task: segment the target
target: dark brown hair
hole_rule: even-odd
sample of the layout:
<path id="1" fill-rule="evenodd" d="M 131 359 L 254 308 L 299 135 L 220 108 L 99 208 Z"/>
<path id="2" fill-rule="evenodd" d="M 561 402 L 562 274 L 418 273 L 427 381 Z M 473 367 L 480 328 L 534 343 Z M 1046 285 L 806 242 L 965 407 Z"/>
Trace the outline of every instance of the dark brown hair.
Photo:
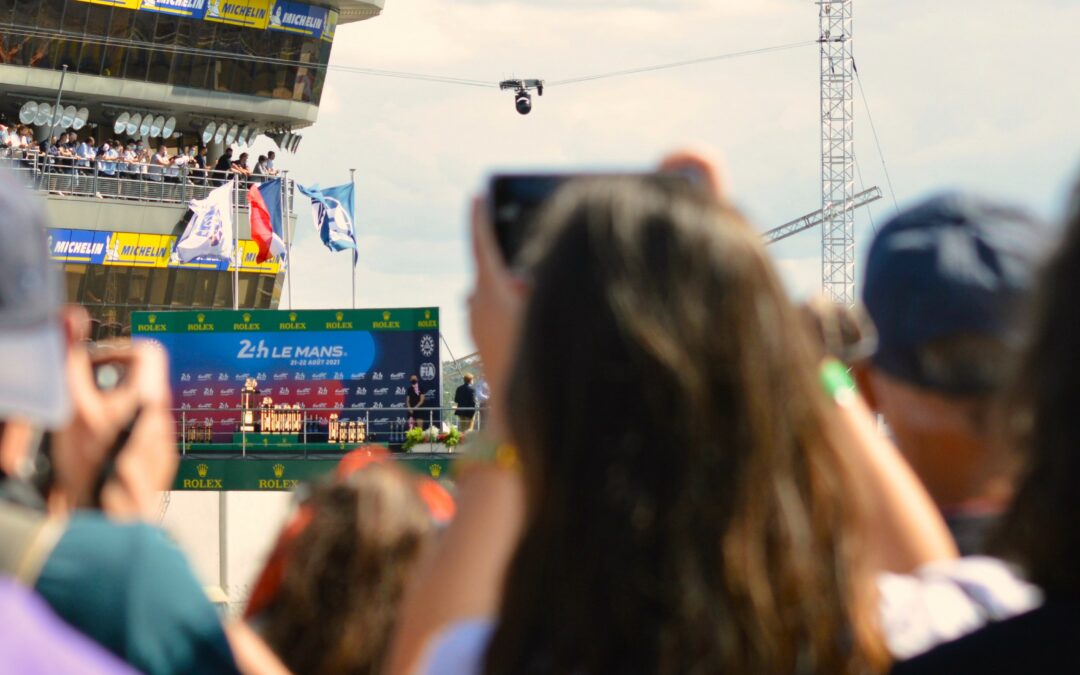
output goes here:
<path id="1" fill-rule="evenodd" d="M 1024 464 L 1014 501 L 1001 522 L 991 547 L 993 552 L 1020 564 L 1030 580 L 1052 593 L 1080 594 L 1080 575 L 1075 564 L 1080 556 L 1080 529 L 1076 518 L 1080 511 L 1080 427 L 1076 420 L 1076 395 L 1080 382 L 1080 311 L 1074 294 L 1080 289 L 1080 186 L 1074 191 L 1064 243 L 1043 273 L 1032 338 L 1026 351 L 1009 402 L 1012 408 L 1010 441 Z"/>
<path id="2" fill-rule="evenodd" d="M 836 436 L 835 410 L 820 386 L 808 338 L 765 253 L 759 237 L 737 213 L 690 189 L 652 177 L 585 180 L 562 190 L 538 221 L 537 236 L 523 256 L 533 286 L 509 393 L 509 419 L 522 456 L 527 497 L 526 527 L 508 572 L 498 626 L 485 660 L 487 673 L 852 673 L 870 671 L 881 655 L 866 582 L 855 555 L 857 505 Z M 574 372 L 573 384 L 553 374 Z"/>
<path id="3" fill-rule="evenodd" d="M 378 463 L 355 472 L 343 481 L 317 485 L 310 499 L 311 521 L 291 546 L 278 594 L 260 617 L 262 636 L 291 670 L 297 673 L 378 673 L 392 632 L 403 592 L 432 529 L 430 517 L 410 478 L 396 467 Z"/>

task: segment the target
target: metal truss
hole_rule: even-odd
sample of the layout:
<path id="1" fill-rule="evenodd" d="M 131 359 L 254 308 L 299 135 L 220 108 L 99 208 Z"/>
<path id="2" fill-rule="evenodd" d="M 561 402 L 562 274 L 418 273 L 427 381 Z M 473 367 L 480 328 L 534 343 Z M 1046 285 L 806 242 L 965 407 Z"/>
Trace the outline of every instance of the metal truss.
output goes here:
<path id="1" fill-rule="evenodd" d="M 822 224 L 826 212 L 820 209 L 775 228 L 765 231 L 762 235 L 768 245 Z M 852 199 L 845 203 L 844 211 L 852 212 L 856 209 L 882 198 L 882 190 L 876 186 L 853 195 Z M 836 209 L 830 209 L 830 216 L 836 214 Z"/>
<path id="2" fill-rule="evenodd" d="M 854 211 L 846 206 L 852 202 L 854 194 L 853 102 L 854 84 L 852 52 L 852 0 L 816 0 L 819 8 L 821 161 L 822 291 L 827 298 L 839 304 L 852 305 L 855 301 Z"/>

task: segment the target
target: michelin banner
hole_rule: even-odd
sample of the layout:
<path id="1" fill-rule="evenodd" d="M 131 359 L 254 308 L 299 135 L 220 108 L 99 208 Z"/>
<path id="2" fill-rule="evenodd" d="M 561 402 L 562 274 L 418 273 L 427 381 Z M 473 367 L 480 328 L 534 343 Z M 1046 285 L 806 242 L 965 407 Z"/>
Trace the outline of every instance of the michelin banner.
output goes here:
<path id="1" fill-rule="evenodd" d="M 391 431 L 405 419 L 406 390 L 411 375 L 417 375 L 428 405 L 438 408 L 440 387 L 439 317 L 437 308 L 404 309 L 276 311 L 137 312 L 132 315 L 133 338 L 154 340 L 162 344 L 170 355 L 172 388 L 178 420 L 189 424 L 212 422 L 215 442 L 229 442 L 239 429 L 241 390 L 249 377 L 257 382 L 257 403 L 269 397 L 274 405 L 300 405 L 308 413 L 308 442 L 316 442 L 325 435 L 330 412 L 342 408 L 356 408 L 341 415 L 342 419 L 369 422 L 369 438 L 376 442 L 388 442 Z M 436 409 L 431 416 L 436 422 L 441 419 Z"/>
<path id="2" fill-rule="evenodd" d="M 229 262 L 213 259 L 197 258 L 187 263 L 171 260 L 171 255 L 176 243 L 176 237 L 167 235 L 49 228 L 49 247 L 52 259 L 58 262 L 164 268 L 203 269 L 227 271 L 234 267 Z M 280 264 L 273 259 L 257 263 L 258 244 L 250 240 L 239 240 L 242 253 L 241 272 L 254 272 L 274 274 L 280 272 Z"/>

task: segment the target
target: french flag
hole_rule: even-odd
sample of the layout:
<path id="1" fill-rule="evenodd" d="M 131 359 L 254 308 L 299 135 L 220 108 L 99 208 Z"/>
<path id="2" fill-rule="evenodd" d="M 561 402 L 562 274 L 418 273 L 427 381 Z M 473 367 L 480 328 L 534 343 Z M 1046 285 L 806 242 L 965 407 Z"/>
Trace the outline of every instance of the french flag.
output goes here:
<path id="1" fill-rule="evenodd" d="M 259 252 L 256 260 L 259 264 L 273 257 L 285 255 L 286 249 L 283 239 L 282 196 L 282 179 L 277 178 L 260 183 L 253 183 L 248 190 L 248 198 L 251 234 L 254 241 L 258 244 Z"/>

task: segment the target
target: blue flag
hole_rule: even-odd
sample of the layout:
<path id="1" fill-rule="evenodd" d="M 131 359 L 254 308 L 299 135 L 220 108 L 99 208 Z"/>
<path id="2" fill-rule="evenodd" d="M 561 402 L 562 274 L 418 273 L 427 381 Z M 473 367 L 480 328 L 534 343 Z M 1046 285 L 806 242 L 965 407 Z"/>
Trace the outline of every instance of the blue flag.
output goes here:
<path id="1" fill-rule="evenodd" d="M 320 188 L 316 185 L 310 188 L 297 184 L 299 191 L 311 199 L 314 224 L 325 246 L 334 251 L 351 249 L 353 253 L 353 262 L 355 266 L 358 255 L 354 222 L 354 186 L 352 182 L 327 188 Z"/>

